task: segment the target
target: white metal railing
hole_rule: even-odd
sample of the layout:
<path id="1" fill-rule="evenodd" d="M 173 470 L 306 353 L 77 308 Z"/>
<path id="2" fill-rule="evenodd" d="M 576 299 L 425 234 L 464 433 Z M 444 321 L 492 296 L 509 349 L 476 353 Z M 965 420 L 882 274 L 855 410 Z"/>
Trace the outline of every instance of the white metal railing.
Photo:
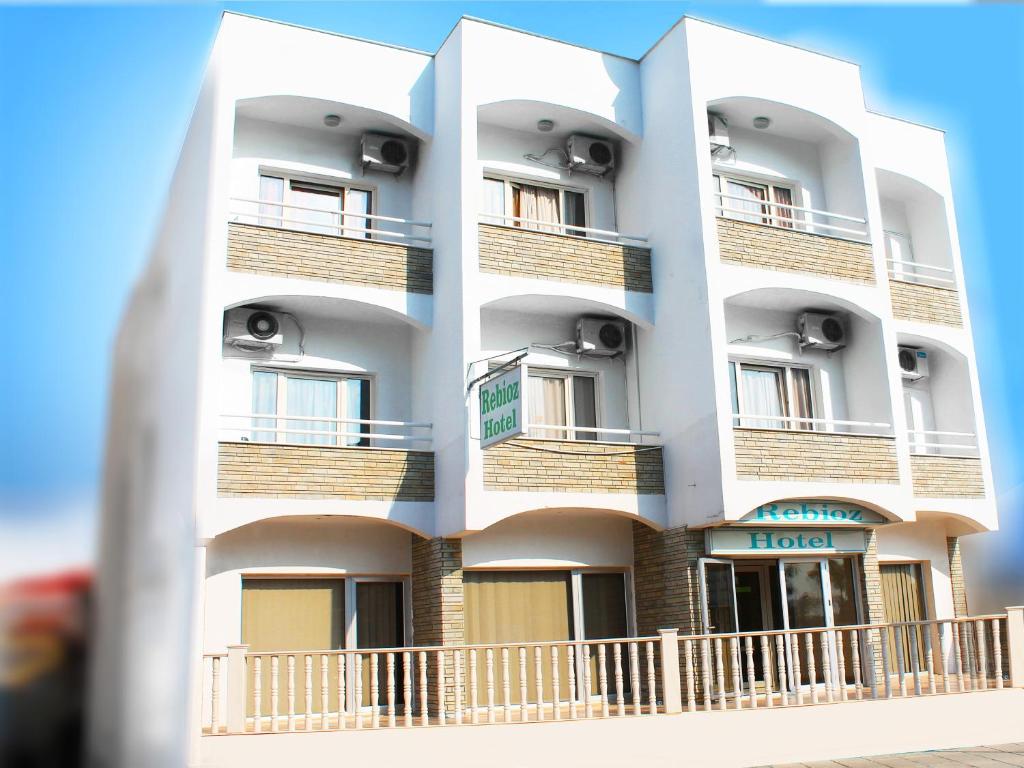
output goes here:
<path id="1" fill-rule="evenodd" d="M 555 439 L 565 439 L 584 442 L 589 441 L 597 441 L 606 436 L 612 441 L 620 441 L 615 438 L 622 438 L 622 442 L 631 442 L 634 438 L 641 443 L 648 437 L 659 437 L 661 432 L 611 428 L 538 424 L 528 424 L 529 437 L 542 438 L 553 437 L 550 433 L 554 433 Z M 537 432 L 545 433 L 538 436 Z"/>
<path id="2" fill-rule="evenodd" d="M 646 243 L 648 239 L 646 236 L 631 235 L 603 229 L 528 218 L 488 213 L 481 213 L 479 217 L 480 223 L 519 227 L 528 231 L 543 232 L 569 236 L 582 237 L 589 240 L 614 244 L 621 244 L 625 240 Z"/>
<path id="3" fill-rule="evenodd" d="M 231 220 L 236 222 L 266 224 L 284 229 L 348 237 L 350 232 L 363 237 L 356 239 L 390 239 L 430 245 L 430 237 L 414 235 L 407 232 L 346 224 L 344 220 L 395 223 L 410 228 L 431 228 L 431 222 L 409 220 L 402 218 L 344 210 L 328 210 L 264 199 L 236 197 L 231 199 L 232 203 L 241 204 L 250 208 L 257 206 L 255 210 L 240 210 L 234 207 L 230 212 Z M 291 212 L 308 212 L 330 217 L 330 222 L 308 221 L 298 217 L 285 215 Z M 259 209 L 259 205 L 271 210 L 280 209 L 280 215 Z"/>
<path id="4" fill-rule="evenodd" d="M 729 218 L 786 229 L 837 236 L 847 235 L 844 239 L 866 240 L 867 236 L 866 219 L 822 210 L 756 199 L 720 192 L 713 192 L 718 201 L 715 207 L 716 211 Z M 858 229 L 837 224 L 815 221 L 815 217 L 821 217 L 825 219 L 864 225 Z M 732 200 L 758 206 L 760 210 L 729 205 Z"/>
<path id="5" fill-rule="evenodd" d="M 911 451 L 916 454 L 953 455 L 962 455 L 965 451 L 968 455 L 976 456 L 978 449 L 976 433 L 966 432 L 944 431 L 930 431 L 910 429 L 908 435 Z"/>
<path id="6" fill-rule="evenodd" d="M 285 416 L 274 414 L 223 414 L 220 439 L 227 441 L 264 443 L 278 443 L 341 447 L 385 443 L 415 442 L 418 448 L 430 447 L 432 423 L 426 422 L 411 422 L 365 419 L 304 416 Z M 307 424 L 321 424 L 331 429 L 307 428 Z M 404 434 L 415 430 L 428 430 L 428 434 Z M 344 425 L 356 425 L 367 429 L 346 429 Z M 382 428 L 391 428 L 386 431 L 378 431 Z"/>
<path id="7" fill-rule="evenodd" d="M 764 429 L 771 429 L 807 431 L 842 434 L 862 434 L 892 437 L 892 425 L 888 423 L 803 417 L 793 417 L 770 415 L 757 415 L 733 413 L 734 426 Z M 819 424 L 825 429 L 814 429 Z M 777 423 L 781 426 L 765 426 Z M 848 429 L 835 429 L 836 426 Z M 791 427 L 783 425 L 796 425 Z"/>
<path id="8" fill-rule="evenodd" d="M 887 259 L 889 277 L 896 280 L 933 286 L 943 288 L 955 288 L 956 283 L 952 276 L 955 272 L 950 268 L 890 258 Z M 918 270 L 925 270 L 938 273 L 938 275 L 924 274 L 919 273 Z"/>

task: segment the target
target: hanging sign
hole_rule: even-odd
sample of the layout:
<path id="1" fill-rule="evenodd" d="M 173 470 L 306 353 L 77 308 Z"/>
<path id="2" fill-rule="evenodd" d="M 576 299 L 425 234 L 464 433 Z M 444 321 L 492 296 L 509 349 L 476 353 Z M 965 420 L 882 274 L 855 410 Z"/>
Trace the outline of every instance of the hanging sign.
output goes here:
<path id="1" fill-rule="evenodd" d="M 481 382 L 478 388 L 481 448 L 487 448 L 512 438 L 519 437 L 525 434 L 526 400 L 526 384 L 528 380 L 525 365 L 518 365 L 496 376 Z"/>
<path id="2" fill-rule="evenodd" d="M 707 548 L 710 555 L 758 555 L 773 556 L 854 553 L 863 553 L 866 549 L 866 536 L 864 530 L 822 529 L 808 528 L 804 529 L 740 528 L 721 527 L 709 529 L 707 536 Z"/>
<path id="3" fill-rule="evenodd" d="M 763 504 L 735 522 L 742 524 L 768 525 L 772 524 L 789 525 L 844 525 L 849 526 L 885 524 L 889 521 L 877 512 L 858 505 L 835 501 L 815 500 L 790 500 Z"/>

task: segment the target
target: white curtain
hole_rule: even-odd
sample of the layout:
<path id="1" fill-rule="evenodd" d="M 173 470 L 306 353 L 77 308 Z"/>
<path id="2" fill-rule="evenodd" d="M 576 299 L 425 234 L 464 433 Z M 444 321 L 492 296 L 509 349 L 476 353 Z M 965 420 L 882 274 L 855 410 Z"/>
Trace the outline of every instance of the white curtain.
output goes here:
<path id="1" fill-rule="evenodd" d="M 755 223 L 764 223 L 765 206 L 761 203 L 766 199 L 766 191 L 763 187 L 742 183 L 727 178 L 725 191 L 730 197 L 724 199 L 723 206 L 731 211 L 725 211 L 728 217 Z"/>
<path id="2" fill-rule="evenodd" d="M 565 400 L 565 380 L 557 377 L 529 376 L 529 423 L 558 426 L 567 426 Z M 531 437 L 558 439 L 567 439 L 568 433 L 564 430 L 539 430 L 531 429 L 529 433 Z"/>
<path id="3" fill-rule="evenodd" d="M 279 227 L 283 226 L 282 215 L 283 207 L 271 204 L 283 202 L 284 188 L 284 178 L 260 175 L 259 199 L 268 203 L 260 203 L 258 208 L 260 217 L 258 221 L 259 225 Z"/>
<path id="4" fill-rule="evenodd" d="M 505 181 L 485 178 L 482 180 L 480 210 L 482 214 L 492 214 L 491 216 L 483 215 L 482 219 L 485 223 L 500 224 L 505 223 L 503 218 L 505 214 Z"/>
<path id="5" fill-rule="evenodd" d="M 523 185 L 519 189 L 519 216 L 524 219 L 560 223 L 559 208 L 559 195 L 558 190 Z M 526 223 L 524 227 L 540 231 L 559 232 L 560 228 Z"/>
<path id="6" fill-rule="evenodd" d="M 287 386 L 287 415 L 336 418 L 337 414 L 337 382 L 333 380 L 325 380 L 288 377 Z M 296 420 L 288 420 L 289 427 L 298 430 L 310 430 L 328 432 L 334 431 L 337 425 L 332 422 Z M 335 442 L 334 436 L 328 435 L 298 434 L 288 433 L 288 442 L 324 445 L 329 445 Z"/>
<path id="7" fill-rule="evenodd" d="M 257 371 L 252 373 L 252 414 L 277 414 L 277 386 L 278 374 L 265 371 Z M 276 428 L 276 419 L 270 418 L 262 419 L 253 419 L 253 432 L 250 440 L 257 442 L 276 442 L 278 433 L 254 430 L 257 427 Z"/>
<path id="8" fill-rule="evenodd" d="M 372 224 L 370 220 L 360 216 L 350 214 L 369 214 L 371 210 L 371 193 L 365 190 L 347 189 L 344 198 L 344 209 L 347 213 L 344 217 L 344 226 L 365 229 L 372 229 Z M 368 239 L 371 235 L 367 232 L 343 231 L 343 236 L 357 238 Z"/>
<path id="9" fill-rule="evenodd" d="M 742 368 L 743 413 L 759 416 L 785 416 L 784 405 L 781 398 L 781 371 L 776 371 Z M 751 420 L 743 418 L 744 426 L 756 428 L 782 428 L 786 426 L 785 422 L 762 419 Z"/>

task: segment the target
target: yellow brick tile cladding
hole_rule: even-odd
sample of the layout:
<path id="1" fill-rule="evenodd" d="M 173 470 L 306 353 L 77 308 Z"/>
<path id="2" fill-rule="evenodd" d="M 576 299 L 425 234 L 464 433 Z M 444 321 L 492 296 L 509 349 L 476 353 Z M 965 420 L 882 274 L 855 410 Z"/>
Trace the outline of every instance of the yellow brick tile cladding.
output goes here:
<path id="1" fill-rule="evenodd" d="M 484 484 L 488 490 L 648 494 L 665 494 L 661 447 L 622 444 L 523 439 L 505 442 L 484 451 Z"/>
<path id="2" fill-rule="evenodd" d="M 434 497 L 434 465 L 432 452 L 355 447 L 331 447 L 230 442 L 221 442 L 219 446 L 218 495 L 222 497 L 254 496 L 268 498 L 422 501 L 432 501 Z"/>
<path id="3" fill-rule="evenodd" d="M 869 244 L 718 217 L 717 221 L 721 261 L 750 267 L 780 271 L 807 273 L 835 279 L 871 284 L 875 283 L 872 250 Z"/>
<path id="4" fill-rule="evenodd" d="M 959 293 L 955 290 L 895 280 L 890 280 L 889 284 L 894 317 L 897 319 L 958 327 L 962 327 L 962 319 L 960 310 Z"/>
<path id="5" fill-rule="evenodd" d="M 754 480 L 796 480 L 863 483 L 899 483 L 899 476 L 894 439 L 882 436 L 859 435 L 743 428 L 733 428 L 738 478 Z"/>
<path id="6" fill-rule="evenodd" d="M 980 459 L 972 457 L 960 457 L 933 455 L 911 455 L 914 495 L 918 497 L 943 498 L 984 498 L 985 494 L 984 483 Z"/>
<path id="7" fill-rule="evenodd" d="M 946 537 L 951 587 L 953 598 L 954 616 L 959 617 L 968 616 L 969 612 L 960 541 L 960 537 Z"/>
<path id="8" fill-rule="evenodd" d="M 423 294 L 432 294 L 432 250 L 386 242 L 293 231 L 245 224 L 229 223 L 227 268 L 234 271 L 320 281 L 351 284 Z"/>
<path id="9" fill-rule="evenodd" d="M 482 224 L 479 228 L 479 267 L 482 272 L 573 283 L 605 286 L 646 293 L 653 292 L 650 251 L 646 248 L 599 242 L 584 238 L 530 231 L 517 228 Z"/>

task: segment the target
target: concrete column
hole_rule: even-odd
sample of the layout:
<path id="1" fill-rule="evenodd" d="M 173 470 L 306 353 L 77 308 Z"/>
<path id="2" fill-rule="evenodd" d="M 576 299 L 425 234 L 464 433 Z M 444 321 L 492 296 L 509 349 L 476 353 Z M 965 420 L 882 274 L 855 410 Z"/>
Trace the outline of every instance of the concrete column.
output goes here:
<path id="1" fill-rule="evenodd" d="M 663 699 L 665 712 L 669 714 L 682 712 L 682 700 L 680 676 L 678 629 L 659 629 L 661 641 L 660 656 L 662 671 Z"/>
<path id="2" fill-rule="evenodd" d="M 249 647 L 247 643 L 246 644 L 228 645 L 227 672 L 227 733 L 232 734 L 244 733 L 245 727 L 245 714 L 248 688 L 245 661 L 245 655 Z"/>
<path id="3" fill-rule="evenodd" d="M 201 539 L 196 542 L 193 569 L 193 588 L 192 653 L 193 657 L 190 661 L 190 680 L 189 703 L 190 709 L 188 721 L 189 729 L 188 767 L 201 766 L 202 711 L 203 679 L 203 664 L 205 617 L 205 589 L 208 547 L 213 539 Z"/>
<path id="4" fill-rule="evenodd" d="M 1009 657 L 1009 686 L 1017 688 L 1024 688 L 1024 606 L 1007 607 L 1006 638 L 1006 651 Z"/>

